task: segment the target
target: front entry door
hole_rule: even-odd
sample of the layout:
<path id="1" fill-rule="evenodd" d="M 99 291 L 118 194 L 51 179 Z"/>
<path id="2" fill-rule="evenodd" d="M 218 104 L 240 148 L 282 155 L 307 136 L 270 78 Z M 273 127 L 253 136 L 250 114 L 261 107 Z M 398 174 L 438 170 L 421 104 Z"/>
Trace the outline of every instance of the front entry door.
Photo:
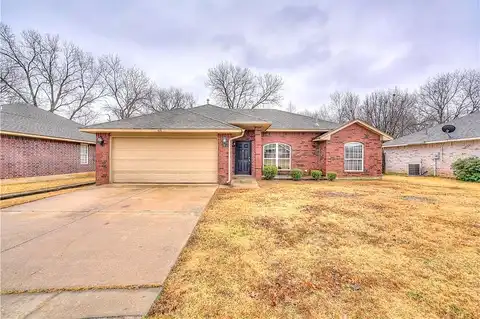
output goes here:
<path id="1" fill-rule="evenodd" d="M 251 173 L 251 142 L 244 142 L 236 141 L 235 158 L 235 174 L 250 175 Z"/>

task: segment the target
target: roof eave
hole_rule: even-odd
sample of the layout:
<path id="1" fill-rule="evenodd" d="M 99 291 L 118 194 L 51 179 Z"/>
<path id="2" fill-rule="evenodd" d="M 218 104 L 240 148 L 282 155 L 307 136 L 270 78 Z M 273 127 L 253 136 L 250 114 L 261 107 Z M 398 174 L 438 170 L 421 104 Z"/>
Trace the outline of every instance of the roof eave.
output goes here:
<path id="1" fill-rule="evenodd" d="M 95 144 L 95 141 L 91 141 L 78 139 L 65 138 L 61 137 L 57 137 L 41 135 L 18 132 L 0 130 L 0 134 L 12 136 L 16 136 L 33 138 L 40 139 L 52 140 L 78 143 L 87 144 Z"/>
<path id="2" fill-rule="evenodd" d="M 269 132 L 308 132 L 323 133 L 331 131 L 328 129 L 292 129 L 274 128 L 270 128 L 266 131 Z"/>
<path id="3" fill-rule="evenodd" d="M 79 131 L 90 133 L 105 133 L 116 132 L 139 133 L 238 133 L 242 131 L 240 128 L 236 129 L 138 129 L 116 128 L 84 128 Z"/>
<path id="4" fill-rule="evenodd" d="M 383 148 L 403 147 L 406 146 L 414 146 L 432 144 L 448 143 L 455 142 L 471 141 L 480 140 L 480 137 L 476 137 L 472 138 L 464 138 L 458 139 L 442 140 L 432 141 L 428 141 L 413 143 L 398 144 L 392 145 L 382 145 Z"/>

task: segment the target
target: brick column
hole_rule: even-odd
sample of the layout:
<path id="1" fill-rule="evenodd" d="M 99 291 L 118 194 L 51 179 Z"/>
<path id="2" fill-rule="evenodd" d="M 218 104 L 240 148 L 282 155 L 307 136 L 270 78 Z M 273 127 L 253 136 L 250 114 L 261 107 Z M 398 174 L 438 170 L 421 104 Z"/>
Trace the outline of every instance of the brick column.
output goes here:
<path id="1" fill-rule="evenodd" d="M 110 183 L 110 133 L 97 133 L 96 136 L 97 140 L 100 136 L 104 141 L 104 145 L 96 144 L 96 185 L 101 185 Z"/>
<path id="2" fill-rule="evenodd" d="M 255 159 L 254 163 L 255 167 L 253 176 L 257 179 L 261 179 L 262 177 L 262 164 L 263 160 L 262 159 L 263 155 L 262 144 L 263 146 L 262 139 L 262 133 L 260 129 L 259 128 L 255 128 L 254 150 L 254 155 Z"/>
<path id="3" fill-rule="evenodd" d="M 228 180 L 228 172 L 229 168 L 228 159 L 228 152 L 229 148 L 228 147 L 229 143 L 228 142 L 230 140 L 231 136 L 230 134 L 218 134 L 218 183 L 221 184 L 225 184 Z M 226 148 L 223 144 L 223 140 L 222 142 L 224 135 L 227 139 L 227 145 Z M 231 155 L 232 157 L 232 161 L 233 159 L 233 151 Z"/>

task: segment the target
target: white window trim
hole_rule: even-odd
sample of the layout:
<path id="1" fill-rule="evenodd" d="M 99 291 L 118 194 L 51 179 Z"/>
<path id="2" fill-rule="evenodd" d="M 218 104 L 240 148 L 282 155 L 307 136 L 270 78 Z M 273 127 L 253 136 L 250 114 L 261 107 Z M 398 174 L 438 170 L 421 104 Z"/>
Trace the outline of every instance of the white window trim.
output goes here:
<path id="1" fill-rule="evenodd" d="M 262 167 L 264 167 L 265 159 L 265 147 L 271 145 L 275 145 L 276 149 L 275 158 L 275 164 L 277 168 L 278 168 L 278 159 L 279 161 L 278 152 L 279 148 L 278 145 L 284 145 L 288 147 L 290 156 L 289 157 L 289 169 L 278 169 L 280 171 L 289 171 L 293 168 L 291 168 L 292 150 L 291 146 L 289 144 L 281 143 L 267 143 L 269 144 L 264 144 L 262 149 L 263 153 L 262 155 L 263 163 Z M 273 158 L 268 158 L 268 160 L 271 160 Z"/>
<path id="2" fill-rule="evenodd" d="M 350 142 L 344 144 L 344 172 L 364 172 L 364 155 L 365 157 L 364 147 L 363 143 L 357 142 Z M 358 146 L 356 145 L 361 145 L 362 147 L 362 157 L 361 159 L 355 158 L 346 159 L 346 150 L 347 146 Z M 345 167 L 345 162 L 348 160 L 357 160 L 355 161 L 361 160 L 361 170 L 346 170 Z"/>
<path id="3" fill-rule="evenodd" d="M 80 144 L 80 164 L 83 165 L 87 165 L 89 161 L 89 145 L 87 144 Z M 82 156 L 82 150 L 85 150 L 86 154 L 86 156 Z M 84 160 L 85 157 L 85 162 Z"/>

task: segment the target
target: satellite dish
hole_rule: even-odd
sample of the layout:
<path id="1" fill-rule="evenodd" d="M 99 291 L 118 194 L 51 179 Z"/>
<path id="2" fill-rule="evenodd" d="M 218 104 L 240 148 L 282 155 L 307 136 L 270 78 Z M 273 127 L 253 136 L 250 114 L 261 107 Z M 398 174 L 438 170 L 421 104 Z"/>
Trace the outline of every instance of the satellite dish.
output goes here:
<path id="1" fill-rule="evenodd" d="M 447 124 L 442 127 L 442 131 L 445 133 L 451 133 L 455 131 L 456 127 L 453 125 L 451 125 Z"/>

